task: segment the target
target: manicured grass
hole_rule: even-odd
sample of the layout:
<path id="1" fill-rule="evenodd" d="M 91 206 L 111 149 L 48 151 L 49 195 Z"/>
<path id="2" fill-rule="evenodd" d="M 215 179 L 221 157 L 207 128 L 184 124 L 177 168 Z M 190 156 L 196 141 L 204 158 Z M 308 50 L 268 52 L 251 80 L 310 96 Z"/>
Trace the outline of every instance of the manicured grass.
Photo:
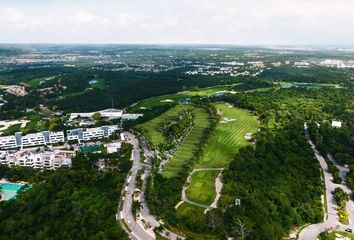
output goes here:
<path id="1" fill-rule="evenodd" d="M 179 147 L 172 158 L 164 169 L 163 176 L 169 178 L 174 176 L 180 171 L 182 166 L 188 162 L 194 155 L 201 137 L 203 136 L 203 132 L 210 124 L 208 113 L 204 109 L 198 108 L 194 108 L 195 121 L 193 127 L 189 133 Z"/>
<path id="2" fill-rule="evenodd" d="M 34 88 L 37 88 L 38 87 L 43 83 L 47 81 L 53 80 L 56 77 L 54 76 L 47 76 L 45 77 L 37 78 L 33 79 L 27 83 L 30 86 Z"/>
<path id="3" fill-rule="evenodd" d="M 203 154 L 196 168 L 226 168 L 240 148 L 251 144 L 244 137 L 246 133 L 256 133 L 259 128 L 259 123 L 255 116 L 254 116 L 247 110 L 232 107 L 224 103 L 218 103 L 214 105 L 221 114 L 221 122 L 225 118 L 235 121 L 230 121 L 226 123 L 219 123 L 216 127 L 214 132 L 210 138 L 210 141 L 204 150 Z"/>
<path id="4" fill-rule="evenodd" d="M 106 86 L 105 81 L 106 80 L 100 79 L 96 79 L 98 82 L 94 84 L 89 85 L 94 88 L 101 89 L 99 90 L 104 90 Z"/>
<path id="5" fill-rule="evenodd" d="M 221 116 L 220 122 L 219 122 L 209 140 L 208 144 L 204 150 L 201 158 L 195 168 L 227 168 L 228 165 L 234 158 L 239 149 L 250 144 L 244 137 L 246 133 L 257 133 L 259 126 L 259 122 L 249 111 L 232 107 L 224 103 L 217 103 L 215 106 Z M 189 200 L 202 204 L 209 205 L 213 202 L 216 195 L 215 188 L 215 179 L 219 173 L 219 171 L 202 171 L 194 174 L 192 176 L 191 184 L 186 193 Z"/>
<path id="6" fill-rule="evenodd" d="M 157 146 L 164 141 L 164 138 L 162 132 L 160 128 L 161 124 L 167 120 L 175 116 L 177 116 L 178 112 L 179 112 L 186 109 L 191 108 L 191 106 L 185 105 L 178 105 L 169 110 L 165 113 L 145 123 L 138 126 L 140 128 L 144 130 L 146 135 L 150 140 L 152 145 L 155 147 Z"/>
<path id="7" fill-rule="evenodd" d="M 149 109 L 155 106 L 164 105 L 168 105 L 176 103 L 180 100 L 184 98 L 189 98 L 195 96 L 210 96 L 215 93 L 218 92 L 223 91 L 230 90 L 233 85 L 219 85 L 221 86 L 217 86 L 205 88 L 201 88 L 195 91 L 186 91 L 175 94 L 174 94 L 159 96 L 143 100 L 134 105 L 129 108 L 129 111 L 133 112 L 138 110 L 142 107 Z M 174 102 L 164 102 L 164 100 L 171 100 Z"/>
<path id="8" fill-rule="evenodd" d="M 189 187 L 186 192 L 187 198 L 192 201 L 195 202 L 206 205 L 210 205 L 214 200 L 216 195 L 215 188 L 215 180 L 220 171 L 215 170 L 217 171 L 199 171 L 195 172 L 192 176 L 192 180 Z"/>
<path id="9" fill-rule="evenodd" d="M 191 210 L 196 209 L 202 213 L 204 213 L 205 209 L 200 207 L 195 206 L 185 202 L 177 209 L 177 217 L 180 217 L 184 215 L 187 215 Z"/>
<path id="10" fill-rule="evenodd" d="M 348 232 L 344 232 L 336 231 L 334 232 L 342 236 L 347 237 L 348 237 L 352 240 L 354 240 L 354 234 Z"/>

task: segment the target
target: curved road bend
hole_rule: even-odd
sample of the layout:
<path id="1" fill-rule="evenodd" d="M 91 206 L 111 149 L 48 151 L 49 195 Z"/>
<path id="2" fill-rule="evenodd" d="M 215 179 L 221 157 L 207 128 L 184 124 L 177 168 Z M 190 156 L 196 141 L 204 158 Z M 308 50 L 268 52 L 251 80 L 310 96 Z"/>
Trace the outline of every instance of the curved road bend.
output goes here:
<path id="1" fill-rule="evenodd" d="M 315 240 L 320 233 L 332 228 L 333 229 L 337 229 L 343 231 L 350 226 L 341 224 L 338 219 L 338 215 L 336 203 L 334 197 L 332 193 L 336 187 L 340 186 L 343 187 L 343 185 L 334 184 L 332 175 L 328 171 L 328 167 L 326 161 L 316 148 L 311 140 L 310 135 L 308 131 L 306 123 L 305 123 L 304 127 L 307 140 L 311 147 L 314 152 L 316 159 L 318 160 L 323 171 L 326 190 L 326 197 L 325 201 L 327 202 L 327 209 L 328 215 L 326 219 L 325 219 L 323 223 L 314 224 L 310 225 L 302 230 L 299 236 L 299 240 Z M 354 212 L 350 212 L 351 219 L 353 218 Z M 353 222 L 351 222 L 351 226 L 353 226 Z"/>
<path id="2" fill-rule="evenodd" d="M 124 199 L 122 199 L 123 203 L 122 210 L 119 205 L 118 208 L 117 218 L 121 223 L 122 226 L 126 231 L 132 239 L 139 240 L 151 240 L 155 239 L 155 236 L 151 236 L 143 227 L 138 224 L 133 215 L 132 212 L 133 194 L 136 187 L 136 176 L 138 171 L 141 167 L 140 159 L 139 144 L 136 138 L 132 134 L 125 132 L 126 139 L 129 143 L 133 145 L 132 155 L 131 156 L 131 160 L 133 161 L 133 165 L 131 169 L 131 173 L 127 178 L 124 190 L 122 190 L 126 192 Z M 126 227 L 122 222 L 124 221 L 128 225 L 129 229 L 126 229 Z"/>
<path id="3" fill-rule="evenodd" d="M 151 173 L 151 158 L 153 154 L 149 151 L 147 143 L 142 139 L 141 143 L 145 158 L 144 167 L 144 179 L 141 193 L 139 199 L 141 203 L 142 207 L 138 212 L 138 217 L 136 221 L 132 213 L 133 193 L 136 187 L 136 177 L 137 173 L 143 166 L 140 160 L 140 150 L 139 143 L 136 137 L 132 134 L 128 132 L 124 132 L 126 137 L 127 141 L 133 145 L 132 157 L 133 165 L 131 171 L 131 175 L 127 179 L 126 185 L 127 189 L 125 197 L 123 201 L 123 208 L 117 215 L 119 220 L 121 221 L 124 219 L 127 224 L 132 231 L 131 232 L 127 229 L 125 229 L 128 233 L 131 238 L 137 240 L 151 240 L 156 238 L 155 234 L 153 229 L 160 226 L 160 224 L 150 212 L 147 203 L 145 199 L 146 179 Z M 166 229 L 164 229 L 160 234 L 165 237 L 171 240 L 184 239 L 183 237 L 179 236 L 172 232 Z M 149 227 L 145 227 L 146 224 L 151 226 Z M 125 228 L 123 223 L 122 225 L 124 229 Z"/>

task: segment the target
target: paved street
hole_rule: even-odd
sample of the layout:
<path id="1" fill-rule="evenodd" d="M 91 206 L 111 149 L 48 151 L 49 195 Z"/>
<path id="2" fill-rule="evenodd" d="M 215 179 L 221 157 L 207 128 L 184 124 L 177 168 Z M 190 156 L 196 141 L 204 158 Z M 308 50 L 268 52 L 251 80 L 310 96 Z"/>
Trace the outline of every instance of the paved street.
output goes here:
<path id="1" fill-rule="evenodd" d="M 126 140 L 133 145 L 133 149 L 131 158 L 133 162 L 133 166 L 132 167 L 130 176 L 128 176 L 125 189 L 126 192 L 124 201 L 123 202 L 123 209 L 121 210 L 119 209 L 120 212 L 117 213 L 120 221 L 124 221 L 129 227 L 131 231 L 129 234 L 133 239 L 140 240 L 151 240 L 155 239 L 155 235 L 151 236 L 141 225 L 139 225 L 132 214 L 132 210 L 133 194 L 136 187 L 136 178 L 137 172 L 141 167 L 139 149 L 139 144 L 136 138 L 132 134 L 125 132 Z"/>
<path id="2" fill-rule="evenodd" d="M 332 175 L 328 171 L 328 167 L 326 161 L 316 148 L 311 140 L 306 124 L 305 125 L 305 132 L 307 140 L 314 152 L 316 158 L 319 162 L 323 171 L 324 175 L 324 179 L 326 190 L 326 197 L 325 201 L 327 202 L 328 214 L 323 223 L 315 224 L 310 225 L 302 230 L 299 237 L 300 240 L 315 240 L 320 233 L 326 231 L 330 229 L 335 229 L 344 231 L 345 229 L 349 227 L 353 228 L 353 223 L 354 209 L 351 209 L 349 212 L 351 220 L 350 226 L 341 224 L 338 219 L 337 208 L 335 200 L 332 193 L 336 187 L 340 186 L 344 189 L 346 188 L 348 189 L 345 185 L 341 184 L 334 184 Z M 347 204 L 350 208 L 353 204 L 353 201 L 349 200 Z"/>
<path id="3" fill-rule="evenodd" d="M 147 203 L 145 199 L 146 179 L 151 173 L 151 160 L 152 152 L 149 151 L 148 146 L 145 141 L 142 141 L 142 149 L 145 157 L 145 161 L 142 165 L 140 158 L 140 150 L 139 143 L 136 137 L 132 133 L 125 132 L 126 140 L 133 145 L 132 157 L 133 163 L 130 176 L 128 176 L 126 186 L 126 193 L 125 198 L 123 202 L 123 207 L 122 211 L 118 213 L 119 221 L 125 220 L 129 227 L 132 231 L 131 232 L 127 229 L 131 238 L 138 240 L 146 240 L 155 239 L 156 237 L 153 229 L 160 226 L 160 224 L 156 219 L 150 212 Z M 136 221 L 134 217 L 133 218 L 132 211 L 133 193 L 136 188 L 136 177 L 137 173 L 144 165 L 144 173 L 145 177 L 139 198 L 142 208 L 138 212 L 138 216 Z M 179 236 L 172 232 L 166 229 L 161 232 L 161 235 L 171 240 L 184 239 L 183 237 Z"/>

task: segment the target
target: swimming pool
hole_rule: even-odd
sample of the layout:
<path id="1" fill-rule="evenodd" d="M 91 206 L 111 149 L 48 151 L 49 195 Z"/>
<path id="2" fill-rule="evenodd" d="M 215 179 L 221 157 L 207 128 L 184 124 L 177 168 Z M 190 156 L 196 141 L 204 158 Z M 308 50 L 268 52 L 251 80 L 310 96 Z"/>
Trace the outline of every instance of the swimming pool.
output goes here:
<path id="1" fill-rule="evenodd" d="M 16 197 L 18 190 L 20 190 L 23 185 L 14 183 L 3 183 L 5 184 L 0 184 L 1 190 L 0 189 L 2 196 L 3 194 L 4 199 L 1 200 L 9 200 Z"/>

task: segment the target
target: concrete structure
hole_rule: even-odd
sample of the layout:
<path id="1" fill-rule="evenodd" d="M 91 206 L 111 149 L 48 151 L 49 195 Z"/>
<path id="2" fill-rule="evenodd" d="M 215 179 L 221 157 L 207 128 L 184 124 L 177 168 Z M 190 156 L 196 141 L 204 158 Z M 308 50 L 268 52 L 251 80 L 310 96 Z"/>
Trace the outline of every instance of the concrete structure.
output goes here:
<path id="1" fill-rule="evenodd" d="M 94 139 L 98 139 L 112 135 L 115 131 L 119 130 L 117 125 L 108 125 L 95 128 L 87 128 L 85 129 L 81 128 L 77 129 L 67 130 L 67 135 L 66 139 L 63 131 L 59 132 L 52 132 L 46 131 L 24 135 L 20 132 L 15 133 L 15 135 L 11 136 L 0 137 L 0 149 L 11 149 L 29 147 L 45 145 L 49 145 L 61 143 L 65 142 L 67 140 L 88 141 Z"/>
<path id="2" fill-rule="evenodd" d="M 69 121 L 71 121 L 77 118 L 92 118 L 92 116 L 96 113 L 100 113 L 102 118 L 114 119 L 133 120 L 134 120 L 144 115 L 142 114 L 132 114 L 128 113 L 124 114 L 122 110 L 111 108 L 112 109 L 108 109 L 95 112 L 81 113 L 71 113 L 69 119 Z"/>
<path id="3" fill-rule="evenodd" d="M 98 138 L 108 137 L 118 130 L 118 126 L 116 125 L 107 125 L 102 127 L 94 128 L 89 128 L 83 129 L 83 128 L 68 130 L 67 133 L 67 140 L 88 141 L 94 139 L 100 139 Z"/>
<path id="4" fill-rule="evenodd" d="M 107 153 L 114 153 L 118 151 L 119 148 L 120 150 L 121 146 L 121 142 L 116 142 L 112 143 L 106 144 L 103 146 L 106 147 L 107 151 Z"/>
<path id="5" fill-rule="evenodd" d="M 341 128 L 342 124 L 342 122 L 338 121 L 332 121 L 332 127 L 335 128 Z"/>
<path id="6" fill-rule="evenodd" d="M 17 147 L 17 143 L 16 138 L 15 136 L 6 136 L 4 137 L 0 137 L 0 149 L 8 149 L 15 148 Z"/>
<path id="7" fill-rule="evenodd" d="M 75 151 L 65 151 L 61 150 L 47 151 L 22 150 L 21 150 L 19 151 L 0 151 L 0 164 L 6 165 L 10 167 L 17 166 L 31 167 L 35 169 L 43 169 L 54 170 L 61 167 L 71 167 L 72 163 L 72 159 L 75 155 Z"/>
<path id="8" fill-rule="evenodd" d="M 69 119 L 70 121 L 76 118 L 92 118 L 92 116 L 96 113 L 100 113 L 102 118 L 117 119 L 121 118 L 123 113 L 123 111 L 121 110 L 115 109 L 111 108 L 113 109 L 108 109 L 100 111 L 95 112 L 81 113 L 71 113 Z"/>
<path id="9" fill-rule="evenodd" d="M 64 132 L 56 132 L 42 131 L 44 132 L 35 133 L 24 135 L 20 132 L 15 133 L 15 135 L 11 136 L 0 137 L 0 149 L 8 149 L 19 148 L 36 146 L 56 144 L 65 141 L 64 134 Z"/>

